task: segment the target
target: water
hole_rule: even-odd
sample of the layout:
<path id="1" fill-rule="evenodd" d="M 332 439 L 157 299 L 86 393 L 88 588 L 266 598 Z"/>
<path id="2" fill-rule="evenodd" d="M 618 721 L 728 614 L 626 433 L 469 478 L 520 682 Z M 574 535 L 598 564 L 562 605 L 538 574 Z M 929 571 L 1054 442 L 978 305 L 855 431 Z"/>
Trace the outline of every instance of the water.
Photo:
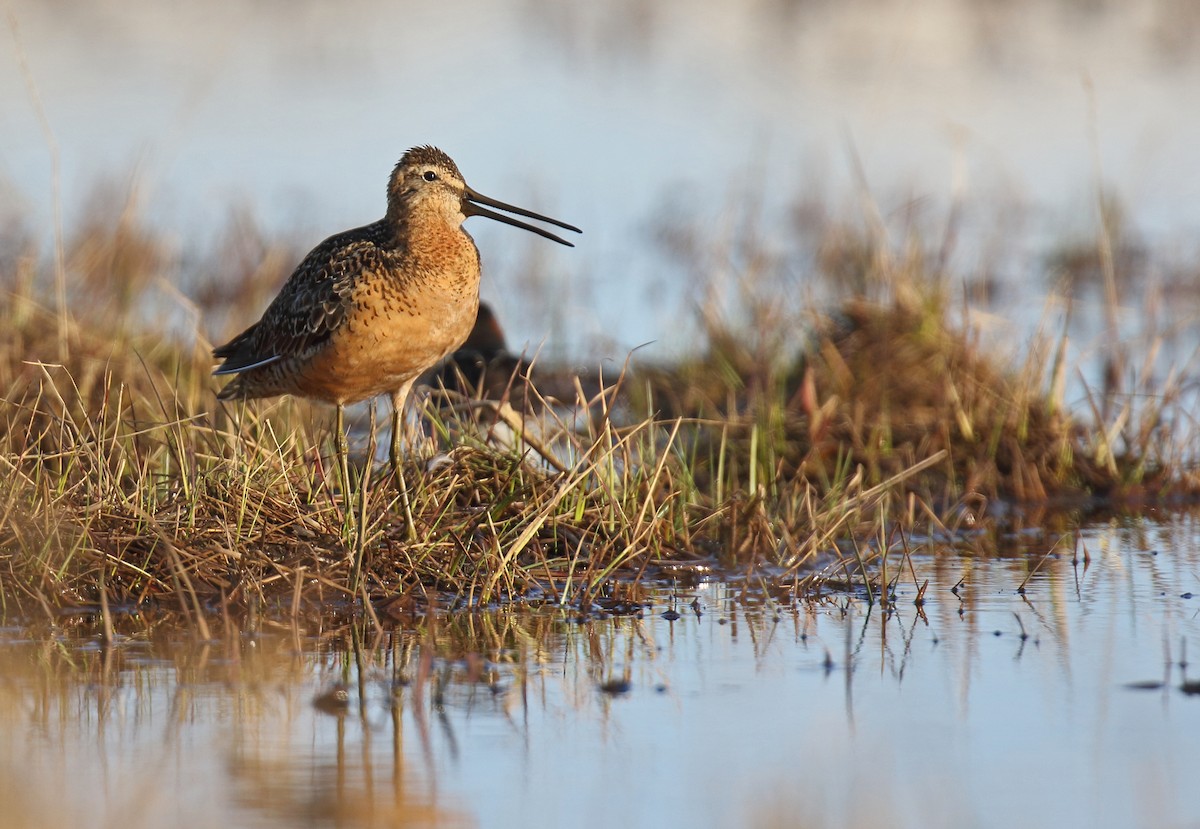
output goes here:
<path id="1" fill-rule="evenodd" d="M 515 345 L 622 362 L 630 348 L 650 342 L 649 358 L 690 347 L 690 303 L 696 299 L 695 275 L 680 271 L 654 240 L 663 221 L 687 221 L 718 241 L 736 224 L 741 207 L 761 198 L 768 248 L 789 249 L 804 232 L 789 207 L 809 201 L 862 221 L 855 155 L 881 213 L 899 240 L 914 209 L 926 216 L 934 239 L 956 199 L 964 204 L 957 267 L 968 276 L 1000 268 L 1021 282 L 1020 307 L 1040 309 L 1045 247 L 1068 236 L 1095 236 L 1096 186 L 1102 181 L 1124 204 L 1135 230 L 1166 257 L 1191 255 L 1200 225 L 1200 176 L 1191 175 L 1200 127 L 1193 94 L 1200 79 L 1200 22 L 1190 4 L 1150 0 L 1116 3 L 1040 0 L 1011 4 L 958 0 L 823 2 L 551 2 L 458 0 L 432 5 L 366 0 L 204 4 L 11 0 L 17 36 L 0 36 L 0 205 L 48 229 L 52 197 L 51 154 L 34 103 L 43 109 L 62 163 L 59 187 L 67 227 L 90 208 L 86 197 L 97 180 L 136 178 L 143 212 L 187 248 L 204 248 L 234 205 L 245 205 L 267 228 L 306 249 L 330 233 L 381 216 L 385 176 L 403 149 L 424 141 L 443 145 L 480 191 L 572 221 L 586 230 L 578 251 L 550 250 L 542 241 L 477 219 L 471 224 L 486 258 L 485 294 L 506 322 Z M 18 59 L 18 43 L 25 53 L 35 96 Z M 796 267 L 796 289 L 807 290 L 806 267 Z"/>
<path id="2" fill-rule="evenodd" d="M 1185 517 L 1162 523 L 1123 520 L 1066 537 L 1033 535 L 1002 539 L 992 557 L 951 553 L 915 560 L 919 578 L 931 580 L 920 614 L 911 583 L 900 585 L 893 613 L 838 594 L 816 603 L 779 604 L 716 582 L 646 593 L 644 617 L 619 616 L 581 622 L 551 609 L 410 618 L 382 636 L 350 626 L 211 620 L 217 641 L 198 645 L 184 631 L 150 615 L 123 625 L 130 638 L 105 655 L 86 626 L 5 628 L 0 636 L 0 794 L 6 804 L 0 826 L 392 826 L 396 825 L 863 826 L 1186 826 L 1200 822 L 1193 781 L 1200 754 L 1200 696 L 1181 691 L 1200 641 L 1200 525 Z"/>

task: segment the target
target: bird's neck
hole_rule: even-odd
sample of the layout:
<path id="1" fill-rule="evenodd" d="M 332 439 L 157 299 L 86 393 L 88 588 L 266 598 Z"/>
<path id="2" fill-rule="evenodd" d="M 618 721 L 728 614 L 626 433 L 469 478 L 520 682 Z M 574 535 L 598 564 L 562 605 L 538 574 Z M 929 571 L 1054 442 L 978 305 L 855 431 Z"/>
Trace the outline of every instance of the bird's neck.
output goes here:
<path id="1" fill-rule="evenodd" d="M 473 241 L 459 222 L 448 221 L 442 214 L 412 212 L 397 221 L 384 220 L 381 224 L 381 243 L 395 255 L 412 263 L 412 273 L 421 274 L 424 281 L 435 283 L 445 281 L 460 287 L 464 278 L 471 278 L 477 282 L 479 273 L 479 253 Z"/>
<path id="2" fill-rule="evenodd" d="M 448 221 L 442 214 L 431 212 L 406 212 L 390 209 L 381 223 L 385 238 L 393 248 L 414 250 L 420 246 L 422 240 L 454 238 L 469 244 L 471 240 L 459 222 Z"/>

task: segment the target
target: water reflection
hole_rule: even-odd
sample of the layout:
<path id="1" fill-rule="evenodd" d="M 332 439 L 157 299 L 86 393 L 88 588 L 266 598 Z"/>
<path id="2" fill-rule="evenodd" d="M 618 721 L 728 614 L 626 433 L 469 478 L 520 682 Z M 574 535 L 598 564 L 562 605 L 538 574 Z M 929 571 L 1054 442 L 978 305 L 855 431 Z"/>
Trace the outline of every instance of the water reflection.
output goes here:
<path id="1" fill-rule="evenodd" d="M 1159 825 L 1200 819 L 1188 782 L 1200 752 L 1191 736 L 1200 721 L 1185 649 L 1197 641 L 1200 557 L 1194 520 L 1169 523 L 1123 522 L 1084 531 L 1066 547 L 1028 533 L 997 540 L 1007 557 L 965 551 L 915 560 L 916 578 L 931 582 L 919 609 L 912 577 L 902 576 L 888 609 L 836 594 L 814 603 L 789 603 L 716 582 L 648 593 L 639 612 L 582 619 L 550 608 L 414 617 L 383 633 L 355 623 L 210 620 L 216 640 L 198 643 L 167 614 L 123 619 L 117 647 L 101 649 L 97 625 L 79 618 L 0 630 L 0 826 L 286 826 L 507 825 L 539 821 L 631 825 L 862 825 L 883 818 L 893 825 Z"/>

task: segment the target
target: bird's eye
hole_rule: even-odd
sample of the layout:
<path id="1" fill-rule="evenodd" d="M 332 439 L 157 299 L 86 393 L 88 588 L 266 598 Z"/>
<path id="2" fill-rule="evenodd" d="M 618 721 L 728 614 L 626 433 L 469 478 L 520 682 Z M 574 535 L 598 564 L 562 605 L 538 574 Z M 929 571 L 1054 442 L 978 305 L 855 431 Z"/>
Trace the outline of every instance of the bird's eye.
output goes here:
<path id="1" fill-rule="evenodd" d="M 428 170 L 423 173 L 423 177 L 425 181 L 430 182 L 437 180 L 438 176 L 433 170 Z"/>

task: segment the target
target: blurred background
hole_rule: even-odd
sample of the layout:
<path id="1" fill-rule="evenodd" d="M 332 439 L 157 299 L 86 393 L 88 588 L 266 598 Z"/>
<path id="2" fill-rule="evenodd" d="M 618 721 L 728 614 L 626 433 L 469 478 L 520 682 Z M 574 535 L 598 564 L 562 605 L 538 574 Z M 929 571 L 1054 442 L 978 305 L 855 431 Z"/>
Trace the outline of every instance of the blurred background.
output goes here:
<path id="1" fill-rule="evenodd" d="M 578 250 L 561 249 L 507 227 L 474 219 L 468 226 L 484 254 L 484 297 L 496 307 L 514 345 L 562 356 L 623 358 L 631 347 L 662 358 L 689 348 L 695 333 L 691 311 L 711 297 L 723 266 L 741 273 L 747 264 L 725 243 L 749 238 L 787 292 L 817 303 L 831 227 L 873 226 L 901 247 L 910 236 L 939 251 L 978 306 L 1031 326 L 1080 265 L 1104 221 L 1118 237 L 1121 269 L 1178 289 L 1194 283 L 1200 225 L 1200 181 L 1194 161 L 1200 142 L 1200 4 L 1188 0 L 659 0 L 379 2 L 91 0 L 6 0 L 0 63 L 0 219 L 51 250 L 56 203 L 66 233 L 112 214 L 133 212 L 168 246 L 157 259 L 157 280 L 185 296 L 221 294 L 237 265 L 212 255 L 248 224 L 260 239 L 285 240 L 290 249 L 269 275 L 248 267 L 269 285 L 236 322 L 252 321 L 298 257 L 329 234 L 382 216 L 386 175 L 406 147 L 433 142 L 455 157 L 470 184 L 485 194 L 554 215 L 585 228 Z M 208 314 L 202 333 L 217 338 L 234 326 Z"/>

